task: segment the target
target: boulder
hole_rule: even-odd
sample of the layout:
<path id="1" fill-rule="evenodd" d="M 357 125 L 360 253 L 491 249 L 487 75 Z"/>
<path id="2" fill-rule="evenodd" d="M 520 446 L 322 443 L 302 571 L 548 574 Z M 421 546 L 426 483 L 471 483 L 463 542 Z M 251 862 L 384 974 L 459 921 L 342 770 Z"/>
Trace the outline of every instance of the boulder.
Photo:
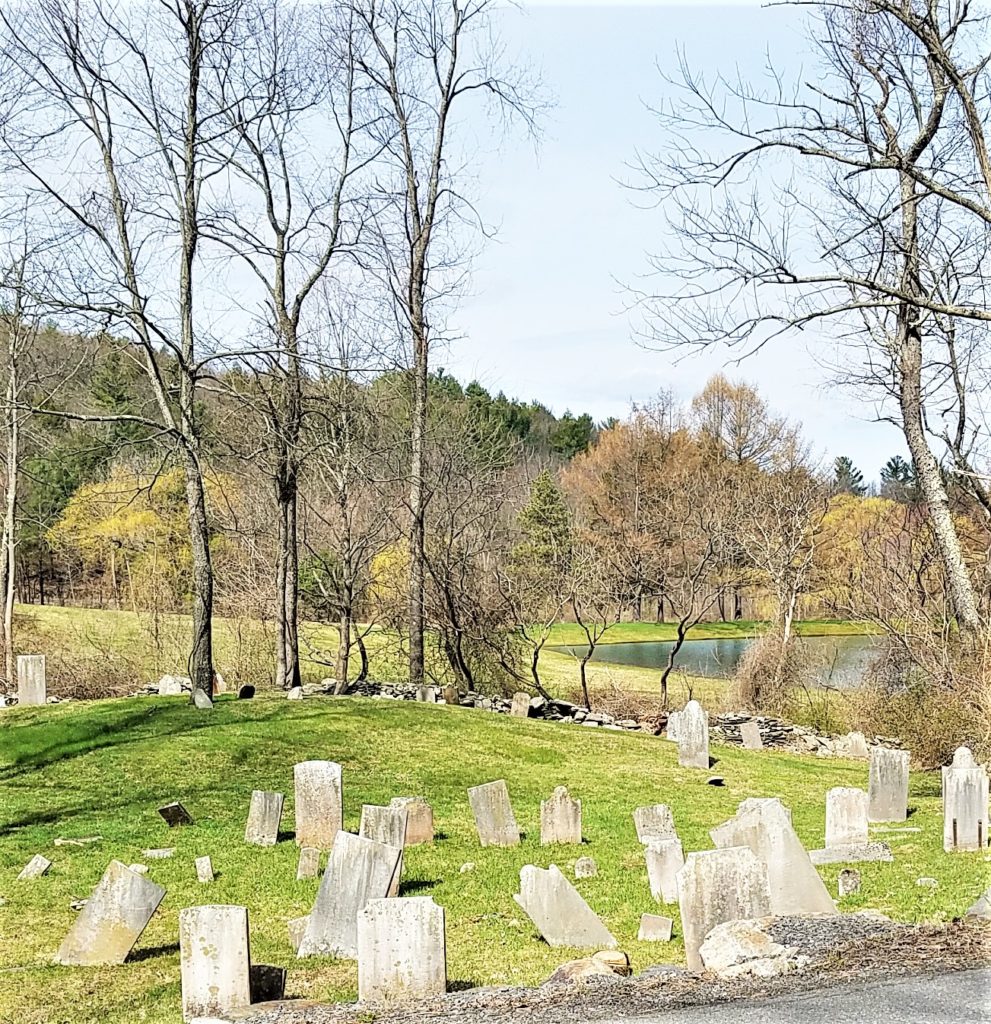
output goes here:
<path id="1" fill-rule="evenodd" d="M 573 960 L 559 966 L 543 985 L 574 984 L 594 976 L 628 977 L 632 972 L 628 955 L 622 951 L 603 950 L 590 957 Z"/>
<path id="2" fill-rule="evenodd" d="M 795 948 L 775 942 L 763 929 L 764 924 L 772 919 L 738 920 L 719 924 L 708 933 L 699 950 L 704 967 L 722 978 L 734 978 L 748 975 L 760 978 L 773 978 L 808 963 L 808 957 L 800 956 Z"/>
<path id="3" fill-rule="evenodd" d="M 991 920 L 991 888 L 990 886 L 966 912 L 965 916 L 970 919 Z"/>

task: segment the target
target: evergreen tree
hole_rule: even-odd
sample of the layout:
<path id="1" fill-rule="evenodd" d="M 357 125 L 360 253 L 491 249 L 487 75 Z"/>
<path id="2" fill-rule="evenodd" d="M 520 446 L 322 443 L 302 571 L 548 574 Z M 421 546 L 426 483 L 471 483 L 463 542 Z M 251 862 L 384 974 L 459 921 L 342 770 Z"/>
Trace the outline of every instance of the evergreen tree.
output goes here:
<path id="1" fill-rule="evenodd" d="M 833 489 L 836 494 L 846 493 L 861 497 L 865 495 L 867 490 L 862 474 L 854 465 L 848 456 L 838 456 L 834 462 L 834 474 Z"/>
<path id="2" fill-rule="evenodd" d="M 576 417 L 567 410 L 559 421 L 556 428 L 551 436 L 551 445 L 554 452 L 569 460 L 578 454 L 587 451 L 591 444 L 594 436 L 594 424 L 590 415 L 586 414 Z"/>
<path id="3" fill-rule="evenodd" d="M 572 545 L 571 515 L 561 491 L 550 472 L 546 469 L 536 477 L 531 486 L 529 499 L 517 517 L 522 536 L 513 553 L 514 564 L 528 573 L 550 577 L 565 572 L 570 561 Z"/>
<path id="4" fill-rule="evenodd" d="M 915 501 L 917 496 L 917 481 L 914 465 L 897 454 L 887 461 L 881 470 L 880 475 L 883 495 L 899 502 L 908 503 Z"/>

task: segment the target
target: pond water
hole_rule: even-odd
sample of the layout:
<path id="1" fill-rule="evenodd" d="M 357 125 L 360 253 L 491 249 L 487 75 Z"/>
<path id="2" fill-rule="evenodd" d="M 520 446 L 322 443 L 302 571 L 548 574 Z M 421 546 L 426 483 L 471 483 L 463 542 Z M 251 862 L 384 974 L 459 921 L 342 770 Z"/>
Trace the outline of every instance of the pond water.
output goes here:
<path id="1" fill-rule="evenodd" d="M 859 636 L 799 637 L 797 642 L 808 648 L 819 668 L 819 682 L 842 688 L 854 687 L 859 684 L 874 654 L 873 637 Z M 714 678 L 731 677 L 746 649 L 754 642 L 752 638 L 689 640 L 684 643 L 675 661 L 675 668 L 690 675 Z M 640 642 L 602 643 L 595 650 L 591 661 L 606 664 L 626 665 L 661 670 L 666 664 L 673 642 Z M 583 645 L 550 648 L 580 658 L 588 648 Z"/>

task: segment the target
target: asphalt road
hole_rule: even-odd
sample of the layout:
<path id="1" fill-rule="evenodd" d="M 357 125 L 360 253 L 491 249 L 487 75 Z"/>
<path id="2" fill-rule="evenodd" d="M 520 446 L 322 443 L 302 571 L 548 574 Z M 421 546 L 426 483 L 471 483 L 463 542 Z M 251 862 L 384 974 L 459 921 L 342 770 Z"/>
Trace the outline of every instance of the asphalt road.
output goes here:
<path id="1" fill-rule="evenodd" d="M 599 1020 L 596 1024 L 973 1024 L 991 1021 L 991 970 L 977 970 L 939 976 L 847 985 L 759 1002 L 735 1002 L 721 1005 L 666 1011 L 656 1015 Z"/>

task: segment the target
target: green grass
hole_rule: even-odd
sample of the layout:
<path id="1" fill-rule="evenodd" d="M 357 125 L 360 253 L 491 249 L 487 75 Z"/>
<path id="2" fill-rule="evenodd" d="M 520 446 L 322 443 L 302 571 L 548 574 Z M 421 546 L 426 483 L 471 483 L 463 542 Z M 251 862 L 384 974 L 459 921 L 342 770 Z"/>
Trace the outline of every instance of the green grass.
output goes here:
<path id="1" fill-rule="evenodd" d="M 683 960 L 681 938 L 669 944 L 639 944 L 635 939 L 640 914 L 655 911 L 631 817 L 635 805 L 669 802 L 687 851 L 711 847 L 708 830 L 731 815 L 743 797 L 780 795 L 792 809 L 795 826 L 808 847 L 822 845 L 825 792 L 834 785 L 865 786 L 866 764 L 715 746 L 725 789 L 706 786 L 706 773 L 679 768 L 674 745 L 651 737 L 516 719 L 465 709 L 340 698 L 315 698 L 297 704 L 273 695 L 247 702 L 223 698 L 211 713 L 196 713 L 183 699 L 145 698 L 0 711 L 0 893 L 7 901 L 0 909 L 0 1021 L 12 1024 L 179 1024 L 177 917 L 180 908 L 199 903 L 239 903 L 249 907 L 253 960 L 290 967 L 288 995 L 323 1000 L 353 999 L 356 965 L 325 959 L 296 961 L 289 946 L 285 922 L 310 910 L 318 882 L 295 881 L 296 847 L 289 837 L 268 850 L 243 844 L 243 828 L 251 789 L 276 789 L 288 795 L 283 827 L 292 830 L 292 764 L 315 757 L 343 763 L 347 828 L 356 831 L 362 803 L 382 803 L 396 795 L 424 794 L 434 807 L 438 842 L 407 851 L 404 893 L 431 896 L 447 910 L 449 978 L 471 984 L 536 984 L 573 953 L 544 946 L 513 899 L 521 865 L 557 863 L 567 874 L 582 853 L 596 858 L 600 874 L 577 885 L 640 969 L 652 962 Z M 886 836 L 895 850 L 894 864 L 862 864 L 863 893 L 843 900 L 843 910 L 871 907 L 905 921 L 942 921 L 960 914 L 986 885 L 988 866 L 981 854 L 942 854 L 939 775 L 914 773 L 911 783 L 912 824 L 923 832 Z M 175 859 L 145 862 L 169 894 L 135 949 L 134 960 L 121 967 L 85 969 L 54 966 L 50 960 L 74 917 L 70 901 L 87 896 L 111 858 L 141 862 L 143 847 L 177 846 Z M 502 776 L 508 784 L 526 841 L 517 849 L 481 849 L 477 843 L 465 789 Z M 539 802 L 561 783 L 583 800 L 584 847 L 542 848 L 539 844 Z M 179 798 L 195 817 L 195 825 L 169 832 L 155 808 Z M 32 882 L 15 882 L 17 871 L 38 851 L 54 861 L 49 875 Z M 219 878 L 209 887 L 196 883 L 193 858 L 210 854 Z M 81 848 L 52 845 L 54 838 L 98 835 L 102 842 Z M 914 885 L 923 874 L 940 880 L 936 890 Z M 838 866 L 820 869 L 834 892 Z M 477 865 L 471 874 L 457 870 L 468 860 Z"/>

